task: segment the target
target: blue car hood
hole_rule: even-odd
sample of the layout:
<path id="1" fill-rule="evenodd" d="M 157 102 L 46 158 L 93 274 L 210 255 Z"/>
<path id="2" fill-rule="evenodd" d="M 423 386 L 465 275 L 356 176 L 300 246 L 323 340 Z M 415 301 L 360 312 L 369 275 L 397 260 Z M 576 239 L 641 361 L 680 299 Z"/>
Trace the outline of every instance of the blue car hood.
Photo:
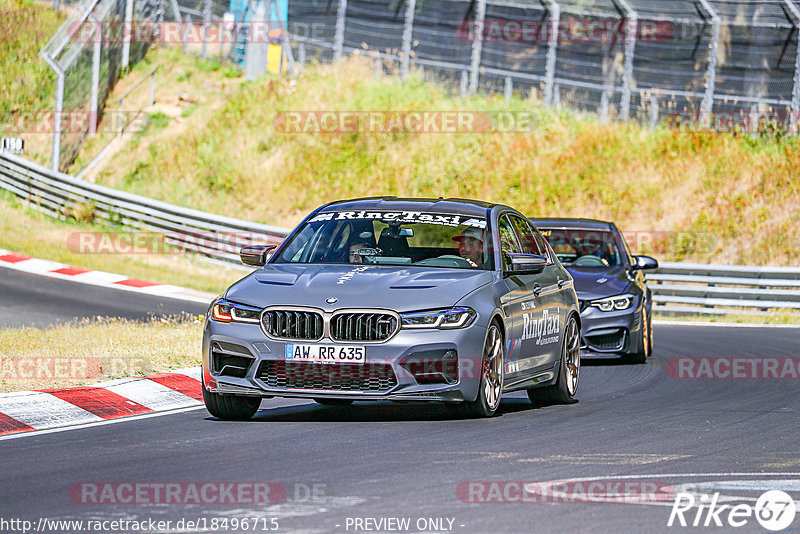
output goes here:
<path id="1" fill-rule="evenodd" d="M 589 300 L 607 297 L 617 295 L 626 292 L 631 282 L 628 277 L 626 267 L 620 267 L 603 268 L 593 267 L 581 267 L 565 266 L 574 279 L 574 284 L 577 295 L 580 300 Z"/>
<path id="2" fill-rule="evenodd" d="M 278 305 L 311 306 L 329 311 L 347 307 L 371 307 L 392 309 L 401 312 L 452 306 L 467 294 L 493 280 L 493 272 L 459 269 L 364 265 L 269 264 L 231 286 L 224 296 L 232 301 L 259 307 Z M 330 304 L 325 301 L 330 298 L 337 298 L 337 302 Z"/>

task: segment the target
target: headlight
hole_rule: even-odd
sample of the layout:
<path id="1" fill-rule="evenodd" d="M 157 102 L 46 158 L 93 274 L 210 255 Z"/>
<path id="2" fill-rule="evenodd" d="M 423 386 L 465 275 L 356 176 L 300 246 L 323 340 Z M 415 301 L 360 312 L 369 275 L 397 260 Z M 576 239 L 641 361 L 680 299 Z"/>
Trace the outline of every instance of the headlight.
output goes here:
<path id="1" fill-rule="evenodd" d="M 475 311 L 470 308 L 464 307 L 452 308 L 415 312 L 401 314 L 402 322 L 402 327 L 410 329 L 419 328 L 434 328 L 447 329 L 462 328 L 470 325 L 477 315 Z"/>
<path id="2" fill-rule="evenodd" d="M 590 305 L 595 307 L 604 312 L 624 310 L 630 308 L 634 302 L 634 295 L 625 294 L 592 301 L 591 300 Z"/>
<path id="3" fill-rule="evenodd" d="M 221 299 L 212 306 L 211 318 L 219 322 L 235 322 L 258 323 L 260 317 L 261 309 L 232 302 Z"/>

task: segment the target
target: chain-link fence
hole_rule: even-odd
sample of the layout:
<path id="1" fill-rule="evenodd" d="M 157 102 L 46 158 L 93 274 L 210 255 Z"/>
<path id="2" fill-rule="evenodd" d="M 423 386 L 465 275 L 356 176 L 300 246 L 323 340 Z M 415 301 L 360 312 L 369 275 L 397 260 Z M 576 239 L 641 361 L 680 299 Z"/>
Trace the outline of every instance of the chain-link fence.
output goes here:
<path id="1" fill-rule="evenodd" d="M 125 20 L 161 21 L 161 0 L 139 0 L 128 2 L 124 0 L 82 0 L 74 5 L 68 18 L 39 54 L 56 74 L 55 103 L 52 124 L 53 134 L 51 167 L 55 170 L 64 169 L 74 160 L 85 137 L 94 132 L 102 118 L 105 102 L 124 69 L 143 58 L 156 33 L 131 39 L 125 39 Z M 157 32 L 157 26 L 148 24 L 147 31 Z"/>
<path id="2" fill-rule="evenodd" d="M 138 61 L 153 41 L 175 44 L 206 57 L 213 55 L 241 64 L 249 78 L 263 73 L 272 61 L 280 72 L 290 72 L 310 61 L 332 62 L 353 51 L 375 57 L 377 68 L 405 75 L 412 65 L 427 76 L 450 84 L 465 94 L 476 92 L 534 94 L 548 105 L 563 105 L 609 118 L 634 119 L 653 125 L 665 121 L 751 130 L 778 123 L 781 131 L 795 133 L 800 104 L 799 0 L 287 0 L 82 0 L 68 21 L 40 54 L 57 73 L 56 111 L 89 109 L 95 121 L 123 63 Z M 63 167 L 73 159 L 83 137 L 93 128 L 91 122 L 86 128 L 54 133 L 54 166 Z M 120 28 L 127 28 L 132 36 L 128 50 Z"/>

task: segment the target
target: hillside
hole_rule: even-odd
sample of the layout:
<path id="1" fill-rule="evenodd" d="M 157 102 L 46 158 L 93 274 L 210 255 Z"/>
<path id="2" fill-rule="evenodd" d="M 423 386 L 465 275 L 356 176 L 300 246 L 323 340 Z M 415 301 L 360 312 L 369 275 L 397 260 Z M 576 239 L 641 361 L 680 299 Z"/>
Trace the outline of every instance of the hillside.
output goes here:
<path id="1" fill-rule="evenodd" d="M 216 63 L 200 62 L 164 48 L 154 50 L 140 68 L 166 61 L 168 65 L 159 74 L 155 106 L 179 111 L 157 114 L 157 125 L 136 134 L 132 143 L 106 160 L 93 177 L 98 183 L 217 213 L 290 227 L 315 206 L 336 198 L 377 195 L 470 197 L 508 203 L 531 216 L 568 216 L 612 219 L 633 235 L 632 247 L 666 260 L 772 265 L 800 265 L 796 247 L 800 233 L 793 221 L 800 216 L 800 143 L 791 137 L 720 134 L 660 128 L 651 132 L 635 124 L 605 123 L 564 110 L 549 109 L 519 95 L 509 102 L 498 96 L 456 97 L 443 87 L 412 76 L 404 83 L 392 76 L 375 77 L 372 61 L 355 57 L 341 64 L 309 66 L 296 81 L 270 76 L 251 83 L 236 79 Z M 285 124 L 285 110 L 364 110 L 513 111 L 530 113 L 534 126 L 526 133 L 284 133 L 275 128 Z"/>

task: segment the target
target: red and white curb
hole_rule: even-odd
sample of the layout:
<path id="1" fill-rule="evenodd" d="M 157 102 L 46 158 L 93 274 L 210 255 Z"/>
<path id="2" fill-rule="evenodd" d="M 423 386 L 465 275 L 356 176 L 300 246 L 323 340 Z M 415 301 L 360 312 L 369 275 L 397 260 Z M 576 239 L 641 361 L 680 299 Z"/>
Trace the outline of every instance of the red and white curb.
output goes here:
<path id="1" fill-rule="evenodd" d="M 9 251 L 0 248 L 0 266 L 29 273 L 70 280 L 81 283 L 149 294 L 157 296 L 186 300 L 195 302 L 208 303 L 214 298 L 213 294 L 189 289 L 173 285 L 133 278 L 123 275 L 74 267 L 53 261 L 34 258 Z"/>
<path id="2" fill-rule="evenodd" d="M 0 436 L 12 434 L 94 423 L 126 417 L 202 406 L 201 369 L 197 367 L 143 377 L 116 379 L 92 385 L 60 389 L 51 389 L 0 394 Z"/>

